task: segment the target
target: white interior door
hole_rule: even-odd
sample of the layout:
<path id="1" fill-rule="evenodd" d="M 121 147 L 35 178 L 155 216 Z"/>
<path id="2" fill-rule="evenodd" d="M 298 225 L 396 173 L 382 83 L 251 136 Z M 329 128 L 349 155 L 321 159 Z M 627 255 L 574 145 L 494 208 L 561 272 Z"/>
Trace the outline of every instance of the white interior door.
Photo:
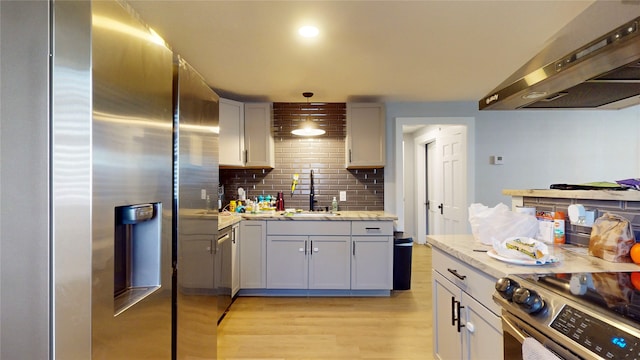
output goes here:
<path id="1" fill-rule="evenodd" d="M 438 187 L 437 186 L 437 176 L 433 170 L 437 160 L 436 151 L 436 142 L 431 142 L 426 145 L 426 162 L 425 166 L 426 178 L 426 190 L 427 196 L 425 204 L 426 212 L 426 234 L 437 234 L 438 227 L 442 225 L 438 223 L 440 216 L 438 206 L 440 203 L 436 195 Z"/>
<path id="2" fill-rule="evenodd" d="M 438 183 L 441 187 L 442 203 L 438 205 L 442 220 L 442 228 L 440 233 L 447 234 L 466 233 L 466 215 L 467 211 L 466 206 L 467 201 L 466 196 L 466 170 L 467 166 L 466 149 L 466 126 L 451 126 L 443 128 L 436 141 L 438 148 L 438 155 L 441 155 L 439 164 L 440 170 Z"/>

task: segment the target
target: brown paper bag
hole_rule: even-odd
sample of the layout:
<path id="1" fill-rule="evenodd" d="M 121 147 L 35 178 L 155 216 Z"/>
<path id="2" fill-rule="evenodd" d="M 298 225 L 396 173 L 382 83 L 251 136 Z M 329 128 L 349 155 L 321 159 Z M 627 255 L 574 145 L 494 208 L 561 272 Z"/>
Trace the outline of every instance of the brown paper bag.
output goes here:
<path id="1" fill-rule="evenodd" d="M 591 231 L 589 246 L 589 254 L 612 262 L 632 262 L 629 253 L 631 248 L 635 243 L 635 239 L 630 222 L 625 218 L 621 216 L 609 213 L 605 213 L 604 215 L 596 219 Z"/>

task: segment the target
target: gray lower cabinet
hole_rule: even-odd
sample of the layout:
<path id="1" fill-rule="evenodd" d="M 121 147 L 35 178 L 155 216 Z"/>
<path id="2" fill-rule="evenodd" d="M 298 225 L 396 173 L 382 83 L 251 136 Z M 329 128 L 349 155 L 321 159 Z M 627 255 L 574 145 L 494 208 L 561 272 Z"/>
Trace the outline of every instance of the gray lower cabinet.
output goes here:
<path id="1" fill-rule="evenodd" d="M 292 221 L 270 220 L 243 220 L 240 224 L 239 247 L 240 279 L 240 295 L 268 294 L 278 295 L 270 290 L 310 290 L 365 291 L 369 294 L 388 294 L 392 287 L 393 265 L 393 221 L 374 221 L 298 220 Z"/>
<path id="2" fill-rule="evenodd" d="M 285 235 L 268 235 L 267 240 L 267 251 L 269 255 L 267 265 L 267 288 L 272 289 L 350 289 L 349 246 L 350 240 L 349 236 L 307 236 Z"/>
<path id="3" fill-rule="evenodd" d="M 215 288 L 214 281 L 214 235 L 196 235 L 191 234 L 187 235 L 182 235 L 179 246 L 181 247 L 181 257 L 190 260 L 181 262 L 181 266 L 178 275 L 180 278 L 180 283 L 184 288 L 180 291 L 199 290 L 205 289 L 210 291 Z"/>
<path id="4" fill-rule="evenodd" d="M 239 239 L 239 224 L 234 224 L 232 227 L 231 237 L 232 235 L 232 287 L 232 291 L 231 293 L 232 297 L 236 295 L 240 289 L 240 262 Z"/>
<path id="5" fill-rule="evenodd" d="M 332 226 L 328 226 L 326 221 L 272 221 L 268 223 L 267 236 L 267 289 L 350 289 L 350 262 L 349 251 L 351 223 L 341 221 L 331 222 Z"/>
<path id="6" fill-rule="evenodd" d="M 393 266 L 392 262 L 389 258 L 390 248 L 389 250 L 390 240 L 388 237 L 352 237 L 352 244 L 351 281 L 352 285 L 352 289 L 364 290 L 375 289 L 392 289 L 392 276 Z"/>
<path id="7" fill-rule="evenodd" d="M 355 290 L 392 290 L 393 282 L 392 276 L 393 272 L 393 225 L 392 221 L 354 221 L 352 226 L 351 273 L 351 288 Z"/>
<path id="8" fill-rule="evenodd" d="M 266 258 L 267 254 L 266 247 L 266 221 L 248 220 L 243 220 L 240 224 L 239 259 L 240 257 L 240 287 L 243 289 L 262 289 L 266 288 Z"/>
<path id="9" fill-rule="evenodd" d="M 502 330 L 499 307 L 493 302 L 492 297 L 493 290 L 496 279 L 445 253 L 435 247 L 432 252 L 433 280 L 432 286 L 433 312 L 433 344 L 434 358 L 438 360 L 497 359 L 503 359 L 503 347 Z"/>
<path id="10" fill-rule="evenodd" d="M 349 248 L 350 240 L 349 236 L 334 236 L 330 237 L 312 236 L 310 240 L 309 273 L 309 289 L 336 289 L 341 290 L 346 289 L 350 289 L 350 267 Z"/>

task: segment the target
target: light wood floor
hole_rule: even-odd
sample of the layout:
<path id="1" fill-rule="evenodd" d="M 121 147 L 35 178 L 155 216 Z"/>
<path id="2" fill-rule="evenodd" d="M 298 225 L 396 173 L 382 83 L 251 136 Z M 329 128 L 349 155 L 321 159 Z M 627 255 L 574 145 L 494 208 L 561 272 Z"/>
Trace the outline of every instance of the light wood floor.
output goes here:
<path id="1" fill-rule="evenodd" d="M 432 359 L 431 262 L 431 248 L 424 245 L 414 245 L 411 290 L 393 292 L 391 297 L 377 298 L 293 298 L 241 297 L 236 300 L 218 328 L 218 358 L 227 360 L 238 359 L 389 359 Z"/>

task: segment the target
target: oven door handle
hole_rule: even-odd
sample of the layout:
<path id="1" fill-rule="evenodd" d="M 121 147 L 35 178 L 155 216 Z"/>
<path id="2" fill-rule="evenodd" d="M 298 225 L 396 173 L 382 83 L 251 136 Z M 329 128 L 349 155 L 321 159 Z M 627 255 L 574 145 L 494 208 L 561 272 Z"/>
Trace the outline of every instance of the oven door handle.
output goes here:
<path id="1" fill-rule="evenodd" d="M 544 335 L 528 325 L 515 320 L 510 316 L 502 315 L 503 330 L 512 336 L 521 344 L 523 343 L 525 338 L 530 337 L 541 343 L 545 347 L 560 357 L 565 360 L 580 360 L 582 359 L 555 342 L 551 340 Z"/>
<path id="2" fill-rule="evenodd" d="M 524 342 L 525 338 L 530 337 L 530 335 L 526 333 L 509 318 L 504 316 L 502 316 L 503 324 L 503 331 L 505 331 L 511 335 L 521 344 Z"/>

